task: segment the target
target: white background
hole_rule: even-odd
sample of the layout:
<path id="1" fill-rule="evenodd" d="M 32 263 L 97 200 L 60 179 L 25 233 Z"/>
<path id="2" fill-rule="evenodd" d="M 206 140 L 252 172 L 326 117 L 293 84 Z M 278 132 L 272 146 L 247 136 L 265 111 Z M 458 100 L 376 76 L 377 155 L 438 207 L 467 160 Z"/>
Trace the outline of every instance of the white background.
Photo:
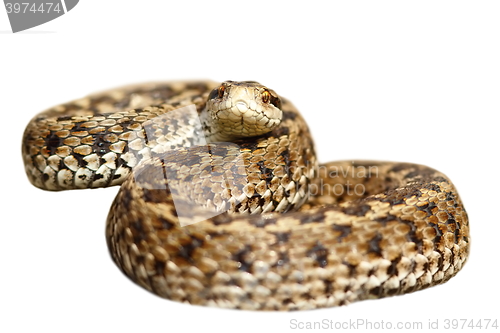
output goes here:
<path id="1" fill-rule="evenodd" d="M 293 331 L 289 320 L 346 322 L 364 319 L 375 322 L 422 321 L 425 332 L 429 321 L 439 320 L 442 329 L 445 319 L 499 319 L 498 308 L 499 181 L 498 116 L 500 101 L 500 4 L 494 1 L 344 1 L 103 1 L 81 1 L 71 12 L 49 23 L 18 34 L 11 34 L 6 12 L 0 9 L 0 133 L 1 141 L 0 332 L 280 332 Z M 294 102 L 304 114 L 316 138 L 319 157 L 322 161 L 345 159 L 377 159 L 413 162 L 429 165 L 449 175 L 458 188 L 470 216 L 473 250 L 463 271 L 446 284 L 409 295 L 357 303 L 345 307 L 293 313 L 265 313 L 225 310 L 185 305 L 158 298 L 131 283 L 113 264 L 107 252 L 104 234 L 105 217 L 118 188 L 54 193 L 41 191 L 31 186 L 25 177 L 20 152 L 22 133 L 29 119 L 42 109 L 106 88 L 149 80 L 172 80 L 191 78 L 258 80 Z"/>

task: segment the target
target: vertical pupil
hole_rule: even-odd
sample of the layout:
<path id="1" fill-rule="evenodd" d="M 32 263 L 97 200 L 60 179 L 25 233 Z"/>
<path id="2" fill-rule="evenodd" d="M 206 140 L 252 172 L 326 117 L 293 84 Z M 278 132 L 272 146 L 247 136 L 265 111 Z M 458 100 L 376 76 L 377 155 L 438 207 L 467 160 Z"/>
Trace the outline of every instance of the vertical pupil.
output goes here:
<path id="1" fill-rule="evenodd" d="M 218 94 L 219 98 L 222 98 L 224 94 L 225 89 L 224 86 L 220 86 L 218 90 Z"/>
<path id="2" fill-rule="evenodd" d="M 269 92 L 268 91 L 264 91 L 262 94 L 262 99 L 264 103 L 265 103 L 269 102 L 270 96 Z"/>

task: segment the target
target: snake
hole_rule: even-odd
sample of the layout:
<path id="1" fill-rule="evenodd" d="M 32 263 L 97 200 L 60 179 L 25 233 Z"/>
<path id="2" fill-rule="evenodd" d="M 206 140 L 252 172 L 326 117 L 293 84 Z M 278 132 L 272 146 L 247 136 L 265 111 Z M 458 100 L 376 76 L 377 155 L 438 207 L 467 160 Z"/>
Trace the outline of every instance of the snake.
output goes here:
<path id="1" fill-rule="evenodd" d="M 183 303 L 232 309 L 280 311 L 305 310 L 346 305 L 358 301 L 406 294 L 446 282 L 464 266 L 471 249 L 468 217 L 455 186 L 443 173 L 424 165 L 399 162 L 361 160 L 318 163 L 312 135 L 303 117 L 290 101 L 269 88 L 254 81 L 233 81 L 217 82 L 201 80 L 139 83 L 96 93 L 51 108 L 38 114 L 28 124 L 23 135 L 22 152 L 26 173 L 33 186 L 50 191 L 96 188 L 121 185 L 106 219 L 106 240 L 112 260 L 130 280 L 159 297 Z M 88 204 L 82 218 L 95 219 Z M 390 145 L 390 137 L 376 139 L 381 145 Z M 344 143 L 331 135 L 332 145 Z M 325 122 L 332 123 L 325 111 Z"/>

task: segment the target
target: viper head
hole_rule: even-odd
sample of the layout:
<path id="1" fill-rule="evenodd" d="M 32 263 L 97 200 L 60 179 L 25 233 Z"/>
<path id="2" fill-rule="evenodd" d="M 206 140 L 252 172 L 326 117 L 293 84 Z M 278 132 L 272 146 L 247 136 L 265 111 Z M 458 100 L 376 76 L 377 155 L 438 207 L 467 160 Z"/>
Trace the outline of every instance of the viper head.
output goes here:
<path id="1" fill-rule="evenodd" d="M 208 97 L 206 109 L 206 116 L 210 126 L 209 133 L 217 140 L 223 141 L 261 135 L 270 132 L 280 124 L 282 118 L 281 101 L 277 94 L 272 90 L 254 81 L 226 81 L 210 92 Z"/>

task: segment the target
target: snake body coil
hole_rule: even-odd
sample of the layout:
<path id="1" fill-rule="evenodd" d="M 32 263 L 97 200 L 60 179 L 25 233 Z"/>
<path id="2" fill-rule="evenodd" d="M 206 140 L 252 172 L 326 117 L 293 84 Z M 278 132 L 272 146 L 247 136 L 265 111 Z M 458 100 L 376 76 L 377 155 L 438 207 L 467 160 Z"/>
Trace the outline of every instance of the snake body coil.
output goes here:
<path id="1" fill-rule="evenodd" d="M 468 218 L 456 190 L 446 175 L 424 166 L 404 163 L 362 161 L 336 162 L 318 165 L 311 136 L 304 120 L 290 102 L 256 82 L 204 82 L 150 83 L 110 90 L 55 107 L 39 114 L 27 125 L 23 140 L 23 157 L 28 178 L 37 187 L 48 190 L 59 190 L 103 187 L 122 184 L 108 215 L 106 237 L 113 260 L 131 280 L 161 297 L 186 303 L 252 310 L 297 310 L 344 305 L 355 301 L 407 293 L 445 282 L 461 269 L 467 258 L 470 244 Z M 175 111 L 194 105 L 196 118 Z M 180 211 L 192 224 L 180 225 Z"/>

